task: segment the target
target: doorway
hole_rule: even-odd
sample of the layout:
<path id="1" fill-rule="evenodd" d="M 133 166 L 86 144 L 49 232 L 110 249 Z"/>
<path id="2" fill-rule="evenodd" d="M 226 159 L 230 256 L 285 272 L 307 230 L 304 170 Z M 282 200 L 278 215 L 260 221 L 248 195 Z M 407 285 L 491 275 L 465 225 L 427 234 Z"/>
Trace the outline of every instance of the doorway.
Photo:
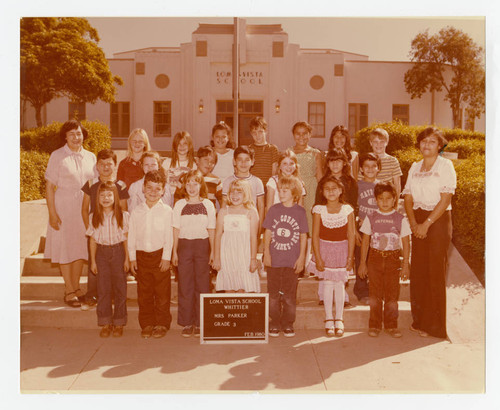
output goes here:
<path id="1" fill-rule="evenodd" d="M 249 123 L 254 116 L 263 116 L 263 101 L 258 101 L 240 100 L 238 103 L 238 141 L 234 141 L 239 145 L 249 145 L 254 142 L 249 129 Z M 234 122 L 233 121 L 233 109 L 234 105 L 232 100 L 219 100 L 215 103 L 217 104 L 216 122 L 223 121 L 233 129 Z"/>

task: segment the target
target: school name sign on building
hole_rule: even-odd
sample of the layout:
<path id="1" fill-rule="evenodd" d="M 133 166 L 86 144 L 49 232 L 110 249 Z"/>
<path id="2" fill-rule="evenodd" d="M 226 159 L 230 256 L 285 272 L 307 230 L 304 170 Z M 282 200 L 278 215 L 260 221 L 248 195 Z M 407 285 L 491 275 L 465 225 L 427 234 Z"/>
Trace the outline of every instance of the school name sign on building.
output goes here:
<path id="1" fill-rule="evenodd" d="M 200 294 L 200 344 L 219 343 L 268 343 L 268 319 L 269 303 L 268 294 L 246 293 L 227 293 L 223 294 Z"/>

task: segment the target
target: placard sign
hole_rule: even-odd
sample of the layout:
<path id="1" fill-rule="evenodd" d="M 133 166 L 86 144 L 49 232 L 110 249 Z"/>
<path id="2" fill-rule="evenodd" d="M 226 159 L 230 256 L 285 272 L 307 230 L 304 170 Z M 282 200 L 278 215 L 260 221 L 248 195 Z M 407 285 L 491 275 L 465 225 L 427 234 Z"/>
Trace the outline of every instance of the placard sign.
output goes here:
<path id="1" fill-rule="evenodd" d="M 211 343 L 268 343 L 268 321 L 269 301 L 267 293 L 217 293 L 215 294 L 200 294 L 200 343 L 204 344 Z"/>

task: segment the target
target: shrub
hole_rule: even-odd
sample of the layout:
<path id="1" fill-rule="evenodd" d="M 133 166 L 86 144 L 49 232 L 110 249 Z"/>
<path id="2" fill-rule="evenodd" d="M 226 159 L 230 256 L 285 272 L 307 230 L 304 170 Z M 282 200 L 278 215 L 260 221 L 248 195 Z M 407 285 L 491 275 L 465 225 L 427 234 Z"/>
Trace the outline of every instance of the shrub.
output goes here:
<path id="1" fill-rule="evenodd" d="M 62 125 L 60 122 L 52 122 L 51 124 L 42 127 L 31 129 L 21 133 L 21 148 L 27 151 L 37 151 L 51 153 L 62 146 L 59 137 L 59 131 Z M 96 154 L 101 150 L 111 147 L 111 142 L 110 131 L 108 126 L 98 121 L 82 121 L 82 125 L 87 129 L 89 133 L 88 137 L 83 144 L 84 148 Z"/>
<path id="2" fill-rule="evenodd" d="M 481 154 L 485 154 L 485 140 L 473 139 L 467 139 L 461 138 L 453 140 L 446 146 L 445 151 L 450 152 L 454 152 L 458 153 L 458 159 L 465 159 L 476 153 Z"/>
<path id="3" fill-rule="evenodd" d="M 393 155 L 397 151 L 401 151 L 415 145 L 417 135 L 429 125 L 417 126 L 412 126 L 406 125 L 398 121 L 394 121 L 389 123 L 375 123 L 358 131 L 355 136 L 355 145 L 357 152 L 371 152 L 371 147 L 369 143 L 368 137 L 371 131 L 375 128 L 384 128 L 389 134 L 389 143 L 386 150 L 388 154 Z M 485 141 L 485 134 L 483 133 L 458 129 L 443 128 L 437 127 L 442 131 L 444 136 L 449 142 L 461 139 L 478 140 Z"/>
<path id="4" fill-rule="evenodd" d="M 406 149 L 394 152 L 393 155 L 398 159 L 403 174 L 401 178 L 401 187 L 403 190 L 406 183 L 408 173 L 410 168 L 413 163 L 422 160 L 422 155 L 418 149 L 413 146 Z"/>
<path id="5" fill-rule="evenodd" d="M 44 175 L 47 165 L 49 157 L 49 153 L 43 153 L 35 151 L 27 151 L 21 150 L 20 161 L 20 201 L 27 201 L 45 198 L 45 182 Z"/>
<path id="6" fill-rule="evenodd" d="M 482 269 L 484 273 L 485 231 L 485 156 L 481 154 L 473 154 L 467 159 L 454 161 L 455 168 L 457 175 L 457 188 L 452 200 L 453 236 L 454 242 L 461 253 L 463 252 L 472 254 L 475 259 L 481 262 Z"/>

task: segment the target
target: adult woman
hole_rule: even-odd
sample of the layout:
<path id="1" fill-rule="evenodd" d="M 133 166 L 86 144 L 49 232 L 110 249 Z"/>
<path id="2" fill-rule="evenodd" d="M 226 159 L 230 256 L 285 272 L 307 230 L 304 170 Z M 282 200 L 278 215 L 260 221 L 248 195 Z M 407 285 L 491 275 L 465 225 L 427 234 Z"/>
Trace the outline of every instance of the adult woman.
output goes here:
<path id="1" fill-rule="evenodd" d="M 413 322 L 410 329 L 418 332 L 423 337 L 430 335 L 441 338 L 446 338 L 446 285 L 447 253 L 451 238 L 451 200 L 456 188 L 456 174 L 451 161 L 439 156 L 439 152 L 445 147 L 446 141 L 439 130 L 429 126 L 417 136 L 417 145 L 424 158 L 411 166 L 405 188 L 403 192 L 405 207 L 412 231 L 412 262 L 410 274 L 410 294 Z"/>
<path id="2" fill-rule="evenodd" d="M 70 120 L 63 124 L 59 135 L 63 146 L 52 153 L 50 157 L 45 175 L 46 182 L 46 199 L 49 215 L 49 222 L 45 250 L 45 257 L 50 258 L 53 263 L 58 263 L 65 283 L 65 292 L 64 299 L 65 303 L 72 307 L 79 307 L 84 294 L 80 289 L 79 282 L 84 262 L 88 257 L 85 229 L 81 214 L 83 194 L 81 188 L 87 180 L 92 179 L 95 174 L 96 156 L 92 153 L 82 148 L 82 144 L 88 134 L 86 129 L 76 120 Z"/>
<path id="3" fill-rule="evenodd" d="M 350 140 L 350 136 L 347 128 L 341 125 L 337 125 L 332 129 L 329 142 L 329 151 L 335 148 L 340 148 L 344 150 L 350 163 L 351 169 L 351 174 L 353 178 L 357 181 L 358 180 L 359 164 L 359 157 L 357 152 L 352 150 Z"/>

